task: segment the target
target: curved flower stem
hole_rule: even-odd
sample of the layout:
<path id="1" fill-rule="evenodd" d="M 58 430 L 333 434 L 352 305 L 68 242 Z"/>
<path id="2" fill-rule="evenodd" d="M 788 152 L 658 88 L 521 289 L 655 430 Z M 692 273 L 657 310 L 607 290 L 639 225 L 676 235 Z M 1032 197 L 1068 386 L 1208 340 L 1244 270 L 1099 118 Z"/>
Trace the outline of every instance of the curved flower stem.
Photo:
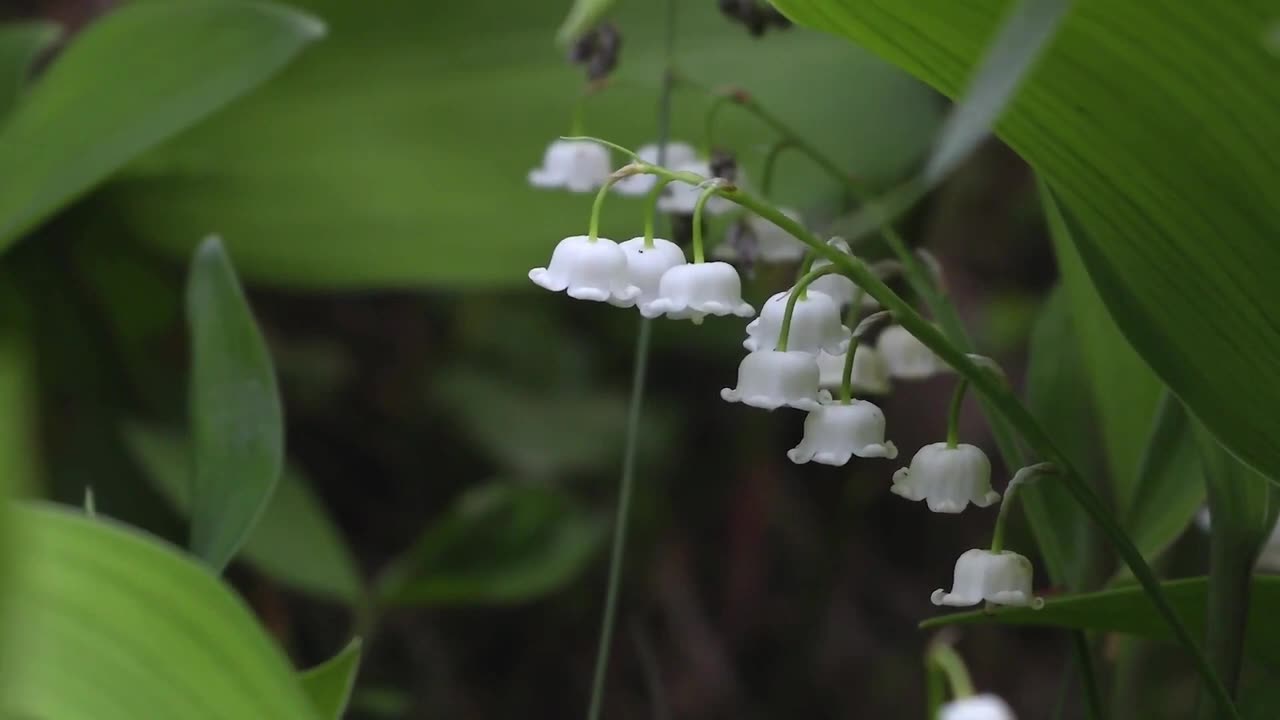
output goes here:
<path id="1" fill-rule="evenodd" d="M 809 273 L 799 280 L 789 293 L 777 344 L 776 351 L 783 352 L 787 351 L 787 344 L 795 306 L 798 300 L 805 297 L 808 286 L 819 277 L 837 272 L 835 267 L 829 265 Z"/>
<path id="2" fill-rule="evenodd" d="M 734 99 L 726 94 L 716 94 L 707 108 L 704 119 L 705 126 L 703 142 L 703 154 L 709 158 L 714 150 L 715 126 L 717 116 L 724 105 Z"/>
<path id="3" fill-rule="evenodd" d="M 967 379 L 961 377 L 953 393 L 949 408 L 947 430 L 947 447 L 953 449 L 957 447 L 959 440 L 959 419 L 965 394 L 969 384 Z"/>
<path id="4" fill-rule="evenodd" d="M 950 685 L 953 699 L 962 699 L 974 695 L 974 688 L 966 666 L 959 654 L 948 644 L 940 642 L 932 645 L 928 652 L 927 663 L 938 669 L 947 678 Z"/>
<path id="5" fill-rule="evenodd" d="M 655 226 L 655 220 L 658 202 L 666 188 L 672 181 L 665 178 L 658 178 L 646 201 L 646 210 L 644 218 L 644 248 L 649 249 L 654 248 Z"/>
<path id="6" fill-rule="evenodd" d="M 797 147 L 791 137 L 783 137 L 772 144 L 764 157 L 760 188 L 762 196 L 771 197 L 771 190 L 778 156 L 786 149 Z"/>
<path id="7" fill-rule="evenodd" d="M 1064 486 L 1109 539 L 1169 627 L 1174 637 L 1191 656 L 1202 679 L 1222 715 L 1229 718 L 1240 717 L 1229 695 L 1195 640 L 1169 601 L 1151 568 L 1105 504 L 1082 478 L 1069 459 L 1055 444 L 1010 388 L 994 374 L 986 371 L 967 356 L 965 352 L 894 292 L 861 262 L 828 246 L 802 226 L 763 200 L 737 188 L 721 188 L 721 195 L 763 217 L 806 244 L 818 255 L 826 259 L 886 308 L 904 327 L 972 384 L 988 402 L 993 410 L 1019 433 L 1034 453 L 1059 468 Z M 643 171 L 685 179 L 692 174 L 675 173 L 653 166 L 645 166 Z"/>
<path id="8" fill-rule="evenodd" d="M 1019 469 L 1007 485 L 1003 496 L 994 528 L 990 548 L 991 552 L 996 553 L 1002 552 L 1005 527 L 1009 508 L 1013 505 L 1013 500 L 1017 490 L 1020 486 L 1028 483 L 1043 475 L 1052 473 L 1055 469 L 1051 463 L 1041 463 Z"/>
<path id="9" fill-rule="evenodd" d="M 841 387 L 841 403 L 847 405 L 851 403 L 853 398 L 852 389 L 852 375 L 856 353 L 860 338 L 858 332 L 852 332 L 850 342 L 847 350 L 842 372 Z M 864 295 L 863 291 L 859 288 L 854 294 L 846 318 L 847 325 L 852 331 Z"/>
<path id="10" fill-rule="evenodd" d="M 719 183 L 713 179 L 703 191 L 695 205 L 692 218 L 693 231 L 692 243 L 694 264 L 701 264 L 705 261 L 702 221 L 704 207 L 711 197 L 717 194 L 719 190 Z"/>
<path id="11" fill-rule="evenodd" d="M 611 175 L 602 185 L 595 198 L 593 204 L 589 223 L 588 238 L 588 242 L 596 242 L 598 239 L 600 215 L 604 201 L 612 186 L 621 179 L 621 176 L 615 175 Z"/>

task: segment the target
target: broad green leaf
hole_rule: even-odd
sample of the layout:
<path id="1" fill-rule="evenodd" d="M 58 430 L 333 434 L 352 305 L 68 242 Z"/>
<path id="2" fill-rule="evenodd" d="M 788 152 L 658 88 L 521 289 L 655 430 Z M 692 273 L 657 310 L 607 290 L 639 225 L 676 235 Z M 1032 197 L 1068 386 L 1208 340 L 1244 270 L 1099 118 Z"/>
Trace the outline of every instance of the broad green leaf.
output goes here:
<path id="1" fill-rule="evenodd" d="M 58 39 L 61 31 L 57 24 L 41 21 L 0 24 L 0 125 L 27 88 L 32 63 L 40 53 Z"/>
<path id="2" fill-rule="evenodd" d="M 604 524 L 575 505 L 567 495 L 543 485 L 504 482 L 487 484 L 466 492 L 384 575 L 377 591 L 383 603 L 398 605 L 500 604 L 527 601 L 552 591 L 571 581 L 587 566 L 603 540 Z"/>
<path id="3" fill-rule="evenodd" d="M 11 528 L 22 548 L 9 589 L 9 604 L 3 618 L 9 640 L 0 651 L 0 712 L 6 716 L 65 720 L 136 720 L 140 718 L 271 718 L 275 720 L 314 720 L 317 716 L 284 655 L 233 591 L 198 563 L 171 546 L 126 525 L 87 518 L 77 510 L 42 504 L 6 505 L 3 525 Z"/>
<path id="4" fill-rule="evenodd" d="M 557 240 L 585 229 L 592 197 L 530 188 L 526 178 L 552 140 L 567 133 L 584 81 L 581 69 L 567 63 L 562 50 L 548 42 L 567 6 L 566 0 L 526 0 L 493 7 L 484 3 L 383 0 L 375 13 L 349 0 L 299 0 L 333 27 L 332 35 L 261 92 L 136 163 L 109 187 L 92 210 L 123 219 L 142 240 L 181 255 L 210 227 L 223 231 L 245 279 L 312 288 L 385 286 L 530 287 L 527 271 L 546 263 Z M 841 165 L 870 180 L 883 181 L 900 175 L 922 158 L 942 113 L 931 90 L 842 41 L 802 30 L 786 31 L 759 42 L 723 19 L 711 0 L 678 3 L 679 68 L 706 86 L 737 82 Z M 659 83 L 667 63 L 661 54 L 666 11 L 648 0 L 619 0 L 609 15 L 624 34 L 623 56 L 610 87 L 587 100 L 583 130 L 635 148 L 654 139 Z M 798 155 L 786 155 L 778 165 L 777 197 L 816 218 L 836 208 L 844 190 Z M 716 142 L 739 150 L 747 174 L 756 176 L 773 132 L 746 114 L 727 107 Z M 673 101 L 672 137 L 700 144 L 707 99 L 699 91 L 679 90 Z M 619 241 L 640 233 L 643 201 L 612 196 L 605 207 L 601 231 Z"/>
<path id="5" fill-rule="evenodd" d="M 615 0 L 574 0 L 568 14 L 565 18 L 557 32 L 556 41 L 562 45 L 567 45 L 590 29 L 609 11 Z"/>
<path id="6" fill-rule="evenodd" d="M 988 134 L 1051 39 L 1071 4 L 1071 0 L 1017 0 L 991 42 L 960 100 L 943 126 L 923 173 L 926 183 L 933 184 L 948 176 Z"/>
<path id="7" fill-rule="evenodd" d="M 1092 593 L 1045 598 L 1043 609 L 1017 608 L 1001 608 L 946 614 L 921 622 L 922 628 L 993 623 L 1024 626 L 1042 626 L 1127 634 L 1156 639 L 1173 641 L 1167 625 L 1139 586 L 1131 585 Z M 1280 601 L 1280 576 L 1256 576 L 1251 587 L 1248 620 L 1250 632 L 1246 638 L 1246 649 L 1251 656 L 1271 664 L 1280 664 L 1280 623 L 1273 622 L 1274 609 Z M 1208 578 L 1197 577 L 1163 582 L 1162 588 L 1182 619 L 1194 633 L 1199 634 L 1204 630 Z"/>
<path id="8" fill-rule="evenodd" d="M 1159 404 L 1138 470 L 1133 500 L 1124 517 L 1124 525 L 1134 542 L 1150 561 L 1169 547 L 1188 526 L 1197 511 L 1203 506 L 1205 498 L 1204 478 L 1190 421 L 1181 403 L 1166 391 Z"/>
<path id="9" fill-rule="evenodd" d="M 7 273 L 0 273 L 0 503 L 8 503 L 13 495 L 34 489 L 38 483 L 37 433 L 36 358 L 31 337 L 31 320 L 23 296 L 10 284 L 11 276 Z M 11 528 L 5 523 L 0 523 L 0 648 L 4 647 L 5 635 L 4 618 L 8 609 L 11 557 L 14 546 Z"/>
<path id="10" fill-rule="evenodd" d="M 1146 0 L 1078 0 L 996 127 L 997 134 L 1040 173 L 1085 231 L 1073 238 L 1091 278 L 1121 331 L 1153 370 L 1226 447 L 1274 480 L 1280 477 L 1280 415 L 1271 410 L 1280 405 L 1280 327 L 1268 314 L 1279 305 L 1280 213 L 1266 211 L 1280 206 L 1280 124 L 1274 121 L 1280 98 L 1276 58 L 1267 52 L 1261 34 L 1275 20 L 1275 4 L 1264 0 L 1223 3 L 1152 3 Z M 842 34 L 952 96 L 959 96 L 1009 3 L 1005 0 L 882 2 L 871 0 L 777 0 L 776 4 L 798 22 Z"/>
<path id="11" fill-rule="evenodd" d="M 300 673 L 300 679 L 303 690 L 308 694 L 318 711 L 321 718 L 340 720 L 346 711 L 357 676 L 361 659 L 362 641 L 358 636 L 352 640 L 341 652 L 323 663 Z"/>
<path id="12" fill-rule="evenodd" d="M 282 469 L 284 453 L 282 410 L 271 358 L 226 252 L 217 237 L 204 240 L 194 254 L 188 280 L 186 305 L 191 335 L 191 408 L 194 445 L 191 547 L 217 571 L 226 566 L 254 527 L 275 490 Z"/>
<path id="13" fill-rule="evenodd" d="M 353 604 L 362 598 L 361 580 L 351 551 L 320 500 L 314 495 L 307 481 L 295 468 L 286 467 L 280 478 L 279 485 L 241 549 L 243 559 L 266 574 L 296 589 Z M 153 485 L 175 509 L 184 514 L 189 514 L 193 464 L 189 446 L 179 435 L 129 422 L 122 429 L 125 442 Z"/>
<path id="14" fill-rule="evenodd" d="M 322 23 L 311 17 L 271 3 L 218 0 L 189 0 L 185 2 L 136 2 L 124 4 L 78 34 L 14 111 L 0 135 L 0 167 L 5 168 L 4 192 L 0 194 L 0 250 L 13 243 L 20 235 L 96 185 L 139 154 L 169 138 L 262 83 L 325 31 Z"/>
<path id="15" fill-rule="evenodd" d="M 1031 336 L 1025 393 L 1028 407 L 1085 477 L 1096 477 L 1095 470 L 1099 465 L 1096 441 L 1092 395 L 1080 390 L 1090 382 L 1080 358 L 1080 349 L 1066 291 L 1060 285 L 1051 294 L 1042 309 Z M 1062 485 L 1049 478 L 1028 485 L 1019 491 L 1018 497 L 1026 511 L 1029 524 L 1053 582 L 1073 589 L 1083 587 L 1091 557 L 1098 549 L 1091 521 Z"/>

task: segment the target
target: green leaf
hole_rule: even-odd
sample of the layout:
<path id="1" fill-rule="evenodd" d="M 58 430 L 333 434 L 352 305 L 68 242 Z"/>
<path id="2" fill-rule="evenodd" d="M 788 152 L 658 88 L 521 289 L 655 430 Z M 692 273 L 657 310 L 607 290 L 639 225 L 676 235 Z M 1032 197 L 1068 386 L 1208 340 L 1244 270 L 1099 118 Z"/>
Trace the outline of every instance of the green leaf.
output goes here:
<path id="1" fill-rule="evenodd" d="M 323 663 L 300 673 L 300 679 L 303 690 L 307 693 L 320 713 L 320 717 L 340 720 L 348 706 L 359 668 L 362 649 L 362 640 L 357 637 L 352 640 L 341 652 Z"/>
<path id="2" fill-rule="evenodd" d="M 254 527 L 275 490 L 283 465 L 284 447 L 282 411 L 272 361 L 230 261 L 218 237 L 210 237 L 194 253 L 187 285 L 187 312 L 191 333 L 191 406 L 194 441 L 194 474 L 191 543 L 192 549 L 218 571 L 226 566 Z"/>
<path id="3" fill-rule="evenodd" d="M 1162 640 L 1173 640 L 1168 626 L 1139 586 L 1130 585 L 1093 593 L 1046 598 L 1042 610 L 1026 608 L 1001 608 L 948 614 L 926 620 L 919 625 L 923 628 L 934 628 L 952 625 L 995 624 L 1054 627 L 1103 632 L 1115 632 Z M 1272 664 L 1280 664 L 1280 623 L 1273 622 L 1274 609 L 1280 601 L 1280 576 L 1256 576 L 1251 587 L 1248 620 L 1250 632 L 1246 638 L 1246 649 L 1253 658 Z M 1195 634 L 1204 631 L 1208 581 L 1204 576 L 1163 582 L 1161 586 L 1182 619 Z"/>
<path id="4" fill-rule="evenodd" d="M 0 195 L 0 250 L 142 152 L 169 138 L 262 83 L 325 31 L 322 23 L 309 16 L 270 3 L 215 0 L 189 0 L 185 2 L 129 2 L 86 28 L 49 68 L 12 115 L 0 135 L 0 167 L 6 168 L 5 192 Z"/>
<path id="5" fill-rule="evenodd" d="M 1053 36 L 1071 4 L 1071 0 L 1019 0 L 1001 23 L 998 33 L 985 49 L 983 58 L 960 101 L 942 127 L 923 174 L 926 183 L 935 184 L 950 174 L 988 134 Z"/>
<path id="6" fill-rule="evenodd" d="M 395 605 L 501 604 L 528 601 L 555 590 L 574 579 L 589 563 L 604 536 L 604 524 L 579 508 L 565 494 L 544 485 L 497 482 L 474 488 L 462 496 L 384 575 L 377 592 L 384 602 Z"/>
<path id="7" fill-rule="evenodd" d="M 614 4 L 616 0 L 574 0 L 572 7 L 557 32 L 556 38 L 558 43 L 562 45 L 567 45 L 592 28 L 609 10 Z"/>
<path id="8" fill-rule="evenodd" d="M 36 57 L 58 39 L 62 31 L 58 25 L 40 20 L 0 25 L 0 125 L 26 90 L 32 64 Z"/>
<path id="9" fill-rule="evenodd" d="M 1205 483 L 1190 420 L 1180 402 L 1166 391 L 1157 409 L 1139 468 L 1132 502 L 1124 518 L 1124 525 L 1134 542 L 1148 559 L 1153 559 L 1170 546 L 1186 529 L 1205 501 Z"/>
<path id="10" fill-rule="evenodd" d="M 295 467 L 285 467 L 278 486 L 240 551 L 244 560 L 266 574 L 296 589 L 354 605 L 363 598 L 362 582 L 350 549 L 320 500 L 313 493 L 307 481 Z M 179 435 L 129 422 L 121 429 L 125 442 L 155 488 L 181 513 L 189 514 L 192 477 L 192 459 L 189 445 Z"/>
<path id="11" fill-rule="evenodd" d="M 996 127 L 998 134 L 1042 175 L 1085 231 L 1073 238 L 1098 291 L 1124 335 L 1155 372 L 1226 447 L 1272 479 L 1280 478 L 1280 416 L 1271 409 L 1280 405 L 1280 326 L 1268 315 L 1280 302 L 1274 278 L 1280 275 L 1280 214 L 1262 210 L 1280 206 L 1280 127 L 1273 114 L 1280 101 L 1276 59 L 1265 49 L 1261 34 L 1276 18 L 1271 2 L 1153 4 L 1145 0 L 1079 0 Z M 868 0 L 776 0 L 795 20 L 844 35 L 952 96 L 959 95 L 1008 4 L 1006 0 L 883 2 Z"/>
<path id="12" fill-rule="evenodd" d="M 313 720 L 316 715 L 286 659 L 241 600 L 209 571 L 171 546 L 132 528 L 110 521 L 89 519 L 75 509 L 39 504 L 4 507 L 4 525 L 10 527 L 24 551 L 17 559 L 5 616 L 9 637 L 0 652 L 0 712 L 7 717 L 54 718 L 61 720 L 125 720 L 192 717 L 193 711 L 210 718 L 271 718 L 275 720 Z"/>
<path id="13" fill-rule="evenodd" d="M 529 287 L 528 269 L 545 265 L 557 240 L 586 228 L 591 196 L 530 188 L 526 177 L 555 138 L 567 133 L 584 78 L 547 39 L 563 16 L 566 0 L 529 0 L 504 4 L 499 14 L 483 3 L 387 2 L 375 13 L 349 0 L 302 0 L 334 27 L 333 35 L 261 92 L 135 164 L 110 186 L 86 217 L 121 216 L 141 240 L 183 255 L 209 227 L 223 232 L 246 280 L 312 288 L 388 286 Z M 737 81 L 840 165 L 874 181 L 897 177 L 920 160 L 942 115 L 931 90 L 841 40 L 802 31 L 777 33 L 762 44 L 722 18 L 711 1 L 678 3 L 681 69 L 708 86 Z M 666 62 L 659 52 L 665 17 L 651 2 L 619 2 L 611 16 L 625 35 L 624 55 L 609 88 L 586 101 L 584 130 L 633 147 L 655 140 L 653 115 Z M 778 198 L 815 217 L 835 210 L 845 190 L 804 160 L 790 154 L 778 163 Z M 727 108 L 717 141 L 740 150 L 746 173 L 757 177 L 772 132 L 754 118 Z M 706 97 L 682 90 L 673 99 L 672 135 L 678 140 L 701 142 Z M 641 227 L 643 201 L 612 196 L 605 207 L 601 232 L 620 240 L 636 235 Z"/>
<path id="14" fill-rule="evenodd" d="M 1025 393 L 1028 408 L 1085 477 L 1094 477 L 1097 465 L 1094 411 L 1090 394 L 1080 390 L 1090 382 L 1080 358 L 1080 350 L 1065 288 L 1060 286 L 1052 292 L 1042 309 L 1031 336 Z M 1018 493 L 1053 583 L 1079 589 L 1085 582 L 1091 557 L 1097 550 L 1097 539 L 1092 530 L 1092 523 L 1062 484 L 1050 479 L 1026 485 Z"/>

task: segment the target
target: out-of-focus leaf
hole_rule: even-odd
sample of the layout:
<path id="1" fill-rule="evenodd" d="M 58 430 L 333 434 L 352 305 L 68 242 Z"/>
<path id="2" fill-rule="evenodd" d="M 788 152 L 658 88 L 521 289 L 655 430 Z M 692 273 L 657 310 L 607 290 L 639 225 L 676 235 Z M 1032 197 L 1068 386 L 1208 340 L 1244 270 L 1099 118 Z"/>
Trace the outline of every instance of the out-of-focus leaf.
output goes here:
<path id="1" fill-rule="evenodd" d="M 1115 504 L 1122 515 L 1129 512 L 1139 477 L 1140 465 L 1162 389 L 1159 381 L 1117 328 L 1091 281 L 1075 248 L 1073 231 L 1050 192 L 1042 183 L 1040 194 L 1064 285 L 1070 298 L 1072 316 L 1078 319 L 1077 333 L 1094 398 L 1103 446 L 1106 450 Z"/>
<path id="2" fill-rule="evenodd" d="M 0 25 L 0 125 L 26 89 L 32 63 L 39 53 L 51 45 L 60 36 L 60 28 L 55 24 L 42 21 L 31 21 Z"/>
<path id="3" fill-rule="evenodd" d="M 557 240 L 585 229 L 591 196 L 529 188 L 527 177 L 551 141 L 568 132 L 584 79 L 547 39 L 562 18 L 565 0 L 528 0 L 501 5 L 384 0 L 375 12 L 349 0 L 301 0 L 333 27 L 333 34 L 260 93 L 134 165 L 103 196 L 102 212 L 120 216 L 146 241 L 186 254 L 193 238 L 216 226 L 227 236 L 242 274 L 249 280 L 308 287 L 427 286 L 467 287 L 504 285 L 530 289 L 527 271 L 546 263 Z M 679 4 L 680 68 L 705 85 L 738 82 L 842 166 L 874 182 L 898 176 L 922 157 L 941 114 L 932 92 L 845 42 L 803 31 L 778 33 L 763 44 L 728 24 L 711 1 Z M 653 140 L 659 83 L 667 61 L 660 54 L 666 13 L 645 0 L 618 2 L 611 15 L 624 34 L 624 55 L 609 88 L 586 101 L 584 131 L 634 147 Z M 779 162 L 778 198 L 807 212 L 842 199 L 844 189 L 797 155 Z M 773 132 L 750 116 L 730 109 L 722 113 L 716 143 L 738 150 L 748 175 L 756 173 Z M 672 135 L 678 140 L 701 142 L 706 99 L 698 93 L 680 91 L 673 101 Z M 601 231 L 619 241 L 638 234 L 643 202 L 619 197 L 606 204 Z"/>
<path id="4" fill-rule="evenodd" d="M 1042 309 L 1031 336 L 1026 385 L 1026 397 L 1029 408 L 1085 477 L 1091 477 L 1099 464 L 1096 441 L 1092 395 L 1081 390 L 1090 380 L 1081 361 L 1079 345 L 1066 291 L 1060 285 L 1052 293 Z M 1050 478 L 1026 486 L 1018 492 L 1052 581 L 1070 588 L 1081 588 L 1096 543 L 1091 522 L 1063 486 Z"/>
<path id="5" fill-rule="evenodd" d="M 569 12 L 557 32 L 557 42 L 563 45 L 567 45 L 587 31 L 608 12 L 616 0 L 574 0 Z"/>
<path id="6" fill-rule="evenodd" d="M 24 299 L 9 282 L 11 275 L 0 272 L 0 507 L 9 502 L 12 495 L 32 489 L 37 485 L 37 410 L 35 361 L 30 334 L 30 319 Z M 11 528 L 4 522 L 0 527 L 0 649 L 4 646 L 7 631 L 3 620 L 7 615 L 9 597 L 11 556 L 14 546 Z"/>
<path id="7" fill-rule="evenodd" d="M 1052 38 L 1071 4 L 1071 0 L 1018 0 L 1002 23 L 998 32 L 991 42 L 960 100 L 942 128 L 924 171 L 924 181 L 931 186 L 949 175 L 989 133 Z"/>
<path id="8" fill-rule="evenodd" d="M 955 613 L 932 618 L 921 623 L 922 628 L 990 623 L 1054 627 L 1093 631 L 1114 632 L 1172 641 L 1168 626 L 1139 586 L 1130 585 L 1093 593 L 1046 598 L 1043 609 L 1019 608 L 1002 608 Z M 1280 664 L 1280 624 L 1273 621 L 1274 609 L 1280 601 L 1280 577 L 1258 576 L 1253 579 L 1250 595 L 1248 625 L 1251 631 L 1246 639 L 1246 649 L 1251 656 L 1271 664 Z M 1184 622 L 1195 635 L 1204 631 L 1208 578 L 1197 577 L 1163 582 L 1162 588 Z"/>
<path id="9" fill-rule="evenodd" d="M 377 592 L 383 602 L 393 605 L 497 604 L 527 601 L 555 590 L 575 578 L 588 564 L 604 537 L 604 524 L 576 505 L 567 495 L 545 485 L 499 482 L 468 490 L 383 576 Z"/>
<path id="10" fill-rule="evenodd" d="M 300 673 L 300 679 L 303 690 L 307 693 L 318 710 L 321 718 L 340 720 L 346 711 L 357 676 L 361 658 L 362 642 L 360 638 L 355 638 L 338 654 L 321 664 Z"/>
<path id="11" fill-rule="evenodd" d="M 40 504 L 15 506 L 7 503 L 3 510 L 4 526 L 13 532 L 22 548 L 7 589 L 10 595 L 3 621 L 8 638 L 0 653 L 0 709 L 5 717 L 69 720 L 126 720 L 191 717 L 193 712 L 208 718 L 271 718 L 275 720 L 315 720 L 316 714 L 287 660 L 236 594 L 205 568 L 172 547 L 125 525 L 85 517 L 79 510 Z"/>
<path id="12" fill-rule="evenodd" d="M 191 547 L 217 571 L 225 567 L 255 526 L 275 491 L 284 459 L 283 414 L 270 355 L 220 239 L 211 236 L 198 247 L 192 260 L 187 289 L 187 313 L 191 336 L 191 406 L 194 447 Z"/>
<path id="13" fill-rule="evenodd" d="M 1124 518 L 1124 525 L 1131 538 L 1148 559 L 1153 559 L 1166 549 L 1188 526 L 1197 511 L 1204 503 L 1205 493 L 1204 479 L 1191 424 L 1181 403 L 1166 391 L 1159 404 L 1138 470 L 1133 500 Z"/>
<path id="14" fill-rule="evenodd" d="M 296 589 L 353 604 L 362 598 L 361 579 L 351 552 L 320 500 L 313 494 L 307 481 L 295 468 L 285 467 L 278 486 L 241 550 L 244 560 L 268 575 Z M 156 489 L 181 513 L 189 513 L 192 473 L 192 457 L 187 443 L 177 435 L 130 422 L 123 427 L 124 440 Z"/>
<path id="15" fill-rule="evenodd" d="M 1039 172 L 1083 230 L 1072 238 L 1098 291 L 1125 337 L 1161 379 L 1229 450 L 1274 480 L 1280 479 L 1280 375 L 1280 328 L 1271 311 L 1280 304 L 1280 242 L 1280 214 L 1269 210 L 1280 206 L 1280 124 L 1274 120 L 1280 97 L 1276 59 L 1265 49 L 1261 34 L 1275 21 L 1275 5 L 1259 0 L 1230 3 L 1152 3 L 1145 0 L 1077 0 L 1053 40 L 996 126 L 996 133 Z M 881 2 L 873 0 L 777 0 L 777 5 L 800 23 L 837 32 L 899 65 L 952 97 L 960 95 L 1008 6 L 1008 0 Z"/>
<path id="16" fill-rule="evenodd" d="M 263 82 L 325 31 L 319 20 L 279 5 L 231 0 L 189 0 L 185 2 L 136 2 L 123 5 L 83 31 L 48 69 L 0 130 L 0 167 L 5 168 L 4 192 L 0 194 L 0 249 L 144 151 L 169 138 Z"/>

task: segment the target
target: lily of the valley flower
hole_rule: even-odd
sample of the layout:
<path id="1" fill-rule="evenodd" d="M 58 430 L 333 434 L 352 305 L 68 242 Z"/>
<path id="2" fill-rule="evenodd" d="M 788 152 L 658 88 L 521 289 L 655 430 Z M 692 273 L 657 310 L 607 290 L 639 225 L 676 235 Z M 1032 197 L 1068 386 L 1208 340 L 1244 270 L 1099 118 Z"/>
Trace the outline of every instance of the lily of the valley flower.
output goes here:
<path id="1" fill-rule="evenodd" d="M 958 699 L 945 703 L 939 709 L 938 720 L 1017 720 L 1011 708 L 998 696 L 991 694 L 981 694 Z"/>
<path id="2" fill-rule="evenodd" d="M 695 150 L 690 144 L 674 141 L 666 144 L 664 154 L 658 144 L 648 144 L 639 148 L 636 153 L 640 160 L 648 164 L 657 165 L 661 164 L 667 167 L 679 167 L 695 162 L 697 155 Z M 657 183 L 657 176 L 648 174 L 637 174 L 625 178 L 614 184 L 613 189 L 620 194 L 631 196 L 643 195 L 651 191 Z"/>
<path id="3" fill-rule="evenodd" d="M 883 359 L 874 347 L 859 344 L 855 351 L 851 379 L 852 388 L 863 393 L 874 394 L 885 394 L 890 391 L 891 383 L 887 367 Z M 839 388 L 842 382 L 846 353 L 832 354 L 823 351 L 818 354 L 817 358 L 820 371 L 820 384 L 823 388 L 832 389 Z"/>
<path id="4" fill-rule="evenodd" d="M 690 319 L 699 324 L 706 315 L 722 316 L 731 314 L 743 317 L 749 317 L 755 314 L 753 307 L 741 298 L 741 280 L 735 268 L 725 262 L 712 262 L 676 265 L 663 274 L 659 282 L 657 298 L 640 306 L 640 311 L 646 317 L 653 318 L 664 315 L 674 319 Z"/>
<path id="5" fill-rule="evenodd" d="M 924 379 L 947 370 L 948 366 L 932 351 L 906 329 L 899 325 L 893 325 L 883 330 L 878 338 L 877 347 L 885 361 L 892 376 L 901 379 L 915 380 Z"/>
<path id="6" fill-rule="evenodd" d="M 922 447 L 913 458 L 909 468 L 901 468 L 893 476 L 892 492 L 911 501 L 925 500 L 931 511 L 942 513 L 960 513 L 970 502 L 979 507 L 987 507 L 1000 499 L 1000 495 L 991 488 L 991 465 L 985 453 L 974 445 L 961 444 L 951 447 L 945 441 Z"/>
<path id="7" fill-rule="evenodd" d="M 630 281 L 627 255 L 617 243 L 604 238 L 591 239 L 587 236 L 573 236 L 564 239 L 557 244 L 548 267 L 531 269 L 527 275 L 537 285 L 554 292 L 566 291 L 569 296 L 578 299 L 609 303 L 621 307 L 633 307 L 642 290 Z"/>
<path id="8" fill-rule="evenodd" d="M 840 306 L 847 306 L 853 302 L 856 296 L 861 295 L 861 303 L 863 307 L 869 309 L 878 307 L 878 302 L 867 294 L 861 291 L 853 281 L 842 273 L 830 273 L 815 280 L 809 288 L 828 295 Z M 849 245 L 841 238 L 836 237 L 829 240 L 828 245 L 845 254 L 852 254 Z M 817 270 L 833 264 L 824 258 L 818 258 L 813 262 L 812 269 Z"/>
<path id="9" fill-rule="evenodd" d="M 702 191 L 698 186 L 681 181 L 674 181 L 667 187 L 666 194 L 658 200 L 657 208 L 664 212 L 682 214 L 692 214 Z M 678 172 L 688 172 L 705 177 L 712 177 L 709 161 L 695 160 L 673 167 Z M 734 203 L 722 197 L 711 197 L 705 205 L 705 211 L 715 215 L 722 214 L 731 210 L 735 207 Z"/>
<path id="10" fill-rule="evenodd" d="M 830 401 L 830 394 L 818 387 L 819 375 L 815 357 L 811 354 L 797 351 L 784 351 L 764 350 L 748 354 L 739 365 L 737 388 L 722 388 L 721 397 L 728 402 L 740 402 L 750 406 L 772 410 L 785 406 L 811 411 L 819 408 L 821 402 Z"/>
<path id="11" fill-rule="evenodd" d="M 733 261 L 746 260 L 776 263 L 796 262 L 803 258 L 808 248 L 805 244 L 772 222 L 757 215 L 751 215 L 746 221 L 748 229 L 755 240 L 753 252 L 750 258 L 743 258 L 738 249 L 732 243 L 721 243 L 716 248 L 714 254 L 718 258 Z M 798 212 L 785 208 L 779 208 L 782 213 L 793 220 L 801 223 L 801 217 Z"/>
<path id="12" fill-rule="evenodd" d="M 809 289 L 796 299 L 788 334 L 787 349 L 814 354 L 824 351 L 833 354 L 841 354 L 847 349 L 850 339 L 850 330 L 842 325 L 839 308 L 827 295 Z M 774 294 L 763 306 L 760 316 L 746 326 L 748 336 L 743 345 L 749 351 L 772 349 L 777 346 L 785 316 L 787 306 L 793 290 Z"/>
<path id="13" fill-rule="evenodd" d="M 810 411 L 805 421 L 803 438 L 799 445 L 787 452 L 788 457 L 797 464 L 812 462 L 835 466 L 843 466 L 854 456 L 866 458 L 896 458 L 898 452 L 896 446 L 885 438 L 885 416 L 877 406 L 867 401 L 855 400 L 848 404 L 839 403 L 827 404 Z"/>
<path id="14" fill-rule="evenodd" d="M 636 300 L 636 304 L 641 306 L 658 298 L 661 277 L 671 268 L 685 264 L 686 260 L 683 252 L 679 246 L 665 239 L 656 238 L 652 239 L 652 246 L 648 247 L 644 237 L 637 237 L 621 243 L 620 247 L 626 255 L 629 279 L 631 283 L 639 288 L 641 292 Z"/>
<path id="15" fill-rule="evenodd" d="M 1043 604 L 1042 600 L 1033 596 L 1032 589 L 1033 568 L 1031 563 L 1026 557 L 1011 551 L 995 552 L 983 549 L 972 549 L 963 553 L 956 562 L 951 593 L 941 589 L 935 590 L 931 597 L 932 604 L 962 607 L 987 602 L 1000 605 L 1037 607 Z"/>
<path id="16" fill-rule="evenodd" d="M 541 188 L 563 188 L 573 192 L 589 192 L 602 186 L 612 173 L 609 150 L 596 142 L 576 140 L 556 140 L 550 144 L 545 153 L 542 166 L 529 171 L 528 178 L 531 185 Z"/>

